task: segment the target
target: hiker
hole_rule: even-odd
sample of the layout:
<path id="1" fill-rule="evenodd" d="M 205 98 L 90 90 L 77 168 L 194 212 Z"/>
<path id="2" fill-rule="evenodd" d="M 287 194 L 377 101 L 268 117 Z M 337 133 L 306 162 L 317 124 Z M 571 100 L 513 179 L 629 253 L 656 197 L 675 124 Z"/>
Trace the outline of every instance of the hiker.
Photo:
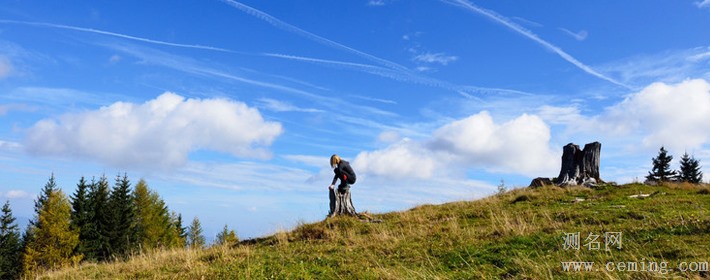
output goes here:
<path id="1" fill-rule="evenodd" d="M 343 192 L 356 182 L 356 176 L 353 170 L 348 161 L 342 160 L 337 154 L 331 155 L 330 162 L 331 166 L 334 170 L 335 174 L 329 189 L 334 189 L 334 186 L 337 180 L 340 179 L 340 183 L 338 187 L 338 192 Z"/>
<path id="2" fill-rule="evenodd" d="M 349 190 L 351 185 L 356 182 L 356 175 L 348 161 L 342 160 L 337 154 L 333 154 L 330 159 L 331 166 L 334 170 L 335 175 L 329 188 L 330 198 L 330 212 L 327 217 L 330 217 L 341 214 L 357 216 L 357 214 L 352 203 Z M 334 188 L 335 184 L 340 179 L 340 184 L 338 185 L 337 192 Z"/>

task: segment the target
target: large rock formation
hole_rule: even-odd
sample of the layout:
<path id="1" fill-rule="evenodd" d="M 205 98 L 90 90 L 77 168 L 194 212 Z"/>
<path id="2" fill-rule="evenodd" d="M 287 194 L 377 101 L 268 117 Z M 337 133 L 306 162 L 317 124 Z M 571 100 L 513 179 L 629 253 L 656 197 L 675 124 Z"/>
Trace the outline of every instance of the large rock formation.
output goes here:
<path id="1" fill-rule="evenodd" d="M 597 142 L 585 144 L 584 149 L 580 149 L 578 145 L 570 143 L 563 147 L 563 154 L 561 158 L 561 169 L 559 175 L 552 182 L 559 186 L 570 186 L 579 185 L 592 186 L 598 183 L 602 183 L 599 172 L 601 143 Z M 542 180 L 544 178 L 537 178 L 531 182 L 531 187 L 538 187 L 548 182 Z"/>

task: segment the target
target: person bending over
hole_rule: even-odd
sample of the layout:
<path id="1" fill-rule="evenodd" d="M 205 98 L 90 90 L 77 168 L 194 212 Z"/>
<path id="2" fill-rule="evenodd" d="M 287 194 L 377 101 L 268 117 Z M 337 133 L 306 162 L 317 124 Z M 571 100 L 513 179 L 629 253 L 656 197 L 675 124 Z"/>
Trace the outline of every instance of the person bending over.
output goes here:
<path id="1" fill-rule="evenodd" d="M 335 174 L 332 182 L 329 187 L 330 207 L 330 211 L 327 217 L 332 217 L 336 215 L 343 215 L 358 216 L 358 214 L 353 206 L 349 190 L 351 184 L 354 184 L 356 180 L 356 176 L 352 168 L 348 162 L 342 159 L 337 155 L 333 154 L 331 157 L 330 162 Z M 334 189 L 335 183 L 340 180 L 337 191 Z"/>
<path id="2" fill-rule="evenodd" d="M 348 161 L 342 160 L 337 154 L 331 155 L 330 162 L 331 166 L 334 170 L 335 175 L 334 176 L 331 184 L 329 187 L 332 191 L 338 179 L 341 181 L 338 187 L 338 191 L 342 193 L 346 191 L 350 186 L 356 182 L 356 176 L 353 170 Z"/>

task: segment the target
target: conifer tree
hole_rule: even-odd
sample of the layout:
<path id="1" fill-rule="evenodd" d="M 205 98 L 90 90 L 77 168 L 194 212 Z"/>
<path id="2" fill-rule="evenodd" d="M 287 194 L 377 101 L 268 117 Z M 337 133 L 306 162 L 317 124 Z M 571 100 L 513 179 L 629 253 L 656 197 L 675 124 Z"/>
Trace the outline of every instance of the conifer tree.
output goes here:
<path id="1" fill-rule="evenodd" d="M 177 230 L 178 236 L 179 237 L 183 240 L 183 244 L 186 243 L 187 237 L 187 228 L 183 226 L 182 218 L 181 214 L 177 214 L 175 219 L 174 224 Z M 173 213 L 173 216 L 175 216 L 175 213 Z"/>
<path id="2" fill-rule="evenodd" d="M 647 181 L 658 182 L 666 182 L 674 180 L 678 174 L 676 172 L 670 169 L 670 163 L 674 157 L 670 155 L 669 156 L 663 145 L 660 149 L 658 156 L 652 159 L 653 165 L 652 171 L 646 177 Z"/>
<path id="3" fill-rule="evenodd" d="M 11 211 L 9 201 L 7 201 L 2 208 L 2 216 L 0 216 L 0 279 L 19 279 L 21 270 L 21 251 L 22 247 L 19 230 Z"/>
<path id="4" fill-rule="evenodd" d="M 43 205 L 48 198 L 51 193 L 57 190 L 56 180 L 54 174 L 52 173 L 46 184 L 45 184 L 40 193 L 35 201 L 34 209 L 35 215 L 38 215 L 43 206 Z M 37 226 L 38 221 L 37 220 L 37 216 L 29 223 L 34 226 Z"/>
<path id="5" fill-rule="evenodd" d="M 57 190 L 57 187 L 55 178 L 54 173 L 52 173 L 46 184 L 45 184 L 37 198 L 34 202 L 34 217 L 30 221 L 23 233 L 22 240 L 22 251 L 26 252 L 28 244 L 33 242 L 35 237 L 35 232 L 36 228 L 40 226 L 39 215 L 44 204 L 48 198 L 51 193 Z"/>
<path id="6" fill-rule="evenodd" d="M 93 223 L 93 212 L 90 206 L 89 196 L 90 194 L 90 184 L 86 182 L 85 177 L 82 176 L 77 186 L 76 191 L 71 198 L 72 209 L 71 216 L 71 221 L 72 229 L 79 231 L 79 243 L 75 251 L 76 254 L 84 255 L 86 259 L 95 259 L 91 251 L 90 253 L 90 241 L 95 231 Z"/>
<path id="7" fill-rule="evenodd" d="M 239 241 L 237 236 L 234 230 L 229 230 L 227 225 L 226 224 L 221 232 L 220 232 L 216 235 L 215 244 L 218 245 L 232 245 L 238 242 Z"/>
<path id="8" fill-rule="evenodd" d="M 680 181 L 694 184 L 698 184 L 702 182 L 702 176 L 701 167 L 698 160 L 693 157 L 689 156 L 686 151 L 682 157 L 680 162 L 679 179 Z"/>
<path id="9" fill-rule="evenodd" d="M 109 236 L 109 241 L 111 246 L 112 252 L 115 256 L 125 256 L 132 247 L 135 239 L 134 234 L 134 224 L 133 220 L 135 216 L 134 204 L 131 195 L 131 185 L 125 173 L 123 176 L 117 175 L 114 187 L 111 192 L 109 200 L 109 204 L 111 208 L 111 230 Z"/>
<path id="10" fill-rule="evenodd" d="M 198 217 L 195 217 L 192 222 L 188 229 L 187 236 L 187 245 L 189 248 L 198 249 L 204 248 L 206 242 L 203 234 L 203 230 L 199 221 Z"/>
<path id="11" fill-rule="evenodd" d="M 171 247 L 182 248 L 187 247 L 187 241 L 188 237 L 187 228 L 183 227 L 182 218 L 181 214 L 173 212 L 170 215 L 170 228 L 168 240 Z"/>
<path id="12" fill-rule="evenodd" d="M 112 229 L 110 205 L 109 204 L 109 184 L 105 174 L 96 182 L 92 180 L 90 187 L 89 200 L 89 205 L 92 217 L 90 231 L 88 234 L 86 242 L 86 249 L 91 258 L 101 261 L 108 260 L 111 255 L 111 249 L 109 240 L 109 236 Z"/>
<path id="13" fill-rule="evenodd" d="M 74 250 L 78 243 L 79 237 L 78 231 L 72 230 L 70 225 L 71 205 L 68 199 L 61 190 L 55 190 L 49 194 L 44 201 L 37 219 L 38 223 L 34 230 L 34 239 L 26 244 L 25 251 L 23 255 L 23 275 L 33 275 L 38 269 L 53 269 L 77 263 L 81 260 L 82 256 L 73 254 Z"/>
<path id="14" fill-rule="evenodd" d="M 135 216 L 136 242 L 144 249 L 155 248 L 159 246 L 163 246 L 172 247 L 172 236 L 170 231 L 172 230 L 171 218 L 167 206 L 157 193 L 149 189 L 145 181 L 141 179 L 134 188 L 133 197 L 135 208 Z"/>

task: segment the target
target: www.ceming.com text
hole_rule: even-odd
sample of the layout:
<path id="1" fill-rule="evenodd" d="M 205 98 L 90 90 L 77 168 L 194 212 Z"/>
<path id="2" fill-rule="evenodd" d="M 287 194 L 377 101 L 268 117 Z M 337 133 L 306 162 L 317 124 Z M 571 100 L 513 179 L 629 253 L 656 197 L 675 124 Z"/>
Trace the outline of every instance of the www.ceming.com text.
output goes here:
<path id="1" fill-rule="evenodd" d="M 566 262 L 560 262 L 561 266 L 563 272 L 591 272 L 604 270 L 610 272 L 650 272 L 662 274 L 666 274 L 672 271 L 691 272 L 709 272 L 709 262 L 698 262 L 692 261 L 684 262 L 680 262 L 674 267 L 669 267 L 669 262 L 665 261 L 658 262 L 642 260 L 643 261 L 623 262 L 607 262 L 600 265 L 593 262 L 572 261 Z"/>

